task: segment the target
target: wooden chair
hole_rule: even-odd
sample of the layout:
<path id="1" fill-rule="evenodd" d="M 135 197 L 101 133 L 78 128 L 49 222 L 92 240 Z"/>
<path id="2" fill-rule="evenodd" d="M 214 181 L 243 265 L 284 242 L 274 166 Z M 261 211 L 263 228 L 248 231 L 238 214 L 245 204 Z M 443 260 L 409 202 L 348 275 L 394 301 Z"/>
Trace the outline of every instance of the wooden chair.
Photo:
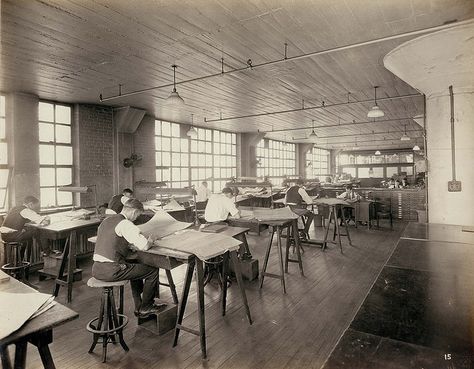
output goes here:
<path id="1" fill-rule="evenodd" d="M 28 270 L 30 263 L 22 260 L 21 253 L 21 249 L 24 243 L 18 242 L 7 242 L 0 239 L 0 241 L 2 244 L 5 255 L 6 264 L 2 265 L 1 270 L 2 270 L 13 277 L 25 283 L 30 284 L 27 282 L 28 278 Z"/>
<path id="2" fill-rule="evenodd" d="M 99 316 L 94 318 L 87 323 L 86 329 L 93 334 L 93 342 L 88 352 L 92 353 L 100 338 L 103 346 L 102 353 L 102 363 L 106 362 L 107 348 L 108 342 L 116 343 L 116 337 L 118 337 L 119 343 L 125 351 L 130 351 L 124 340 L 123 335 L 123 329 L 128 323 L 128 317 L 123 314 L 124 300 L 124 287 L 128 280 L 113 282 L 102 281 L 93 277 L 88 280 L 87 285 L 93 288 L 103 288 Z M 114 287 L 119 287 L 119 306 L 118 311 L 115 303 L 115 299 L 113 291 Z"/>
<path id="3" fill-rule="evenodd" d="M 376 209 L 376 217 L 377 227 L 380 228 L 379 221 L 381 219 L 389 219 L 390 221 L 390 226 L 392 230 L 393 228 L 393 220 L 391 204 L 390 202 L 386 202 L 379 200 L 378 199 L 375 205 Z"/>

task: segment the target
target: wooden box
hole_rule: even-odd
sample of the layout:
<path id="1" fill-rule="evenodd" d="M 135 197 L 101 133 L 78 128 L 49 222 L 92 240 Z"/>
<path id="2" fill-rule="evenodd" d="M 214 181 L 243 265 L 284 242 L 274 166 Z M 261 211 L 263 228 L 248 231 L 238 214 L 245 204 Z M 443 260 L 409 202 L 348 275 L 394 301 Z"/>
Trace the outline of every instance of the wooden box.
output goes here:
<path id="1" fill-rule="evenodd" d="M 177 317 L 177 305 L 170 303 L 162 307 L 162 308 L 158 313 L 145 318 L 138 318 L 138 324 L 142 327 L 149 330 L 154 333 L 158 335 L 162 335 L 174 329 L 176 325 Z"/>

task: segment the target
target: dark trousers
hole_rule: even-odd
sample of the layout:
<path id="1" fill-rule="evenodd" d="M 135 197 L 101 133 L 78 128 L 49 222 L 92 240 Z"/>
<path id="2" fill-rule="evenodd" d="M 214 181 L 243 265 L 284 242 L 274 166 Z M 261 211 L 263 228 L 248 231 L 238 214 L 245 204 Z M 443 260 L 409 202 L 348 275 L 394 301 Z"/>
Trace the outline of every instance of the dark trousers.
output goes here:
<path id="1" fill-rule="evenodd" d="M 20 254 L 23 259 L 26 247 L 28 243 L 32 242 L 32 240 L 34 237 L 40 247 L 42 251 L 48 254 L 50 253 L 50 245 L 48 240 L 39 237 L 39 230 L 33 227 L 29 227 L 17 232 L 8 233 L 2 234 L 2 239 L 6 242 L 19 242 L 23 243 L 20 249 Z"/>
<path id="2" fill-rule="evenodd" d="M 130 280 L 132 290 L 132 294 L 136 310 L 138 310 L 142 307 L 148 306 L 153 304 L 157 288 L 159 276 L 159 270 L 150 266 L 138 263 L 131 263 L 123 261 L 124 262 L 94 262 L 92 269 L 92 276 L 103 281 L 113 281 Z"/>

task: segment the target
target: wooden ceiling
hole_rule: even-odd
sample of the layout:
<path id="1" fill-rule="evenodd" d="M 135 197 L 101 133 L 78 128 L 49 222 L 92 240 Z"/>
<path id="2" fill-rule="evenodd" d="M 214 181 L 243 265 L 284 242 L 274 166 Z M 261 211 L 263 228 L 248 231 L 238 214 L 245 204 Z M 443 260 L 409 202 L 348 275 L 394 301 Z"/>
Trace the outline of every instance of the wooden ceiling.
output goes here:
<path id="1" fill-rule="evenodd" d="M 47 100 L 100 104 L 99 95 L 106 97 L 116 95 L 121 84 L 123 93 L 172 83 L 172 64 L 178 65 L 177 80 L 181 81 L 220 72 L 223 57 L 226 70 L 245 67 L 249 58 L 254 65 L 284 58 L 284 43 L 288 44 L 288 57 L 443 24 L 448 21 L 468 19 L 474 17 L 474 1 L 468 0 L 199 0 L 3 0 L 1 6 L 1 48 L 0 89 L 4 92 L 28 92 Z M 238 132 L 269 131 L 312 126 L 314 119 L 319 147 L 352 148 L 355 144 L 362 149 L 377 147 L 408 147 L 399 139 L 405 128 L 412 138 L 421 137 L 420 126 L 410 118 L 423 114 L 423 99 L 419 97 L 380 102 L 379 106 L 385 111 L 385 117 L 376 120 L 399 119 L 394 121 L 347 124 L 367 121 L 367 111 L 374 103 L 353 104 L 291 113 L 228 120 L 224 118 L 301 108 L 303 98 L 306 107 L 320 105 L 323 100 L 328 105 L 347 101 L 350 92 L 350 102 L 373 98 L 373 86 L 378 85 L 378 97 L 407 95 L 417 92 L 383 67 L 382 59 L 391 50 L 409 37 L 303 59 L 295 60 L 179 85 L 177 90 L 187 103 L 178 120 L 188 124 L 194 113 L 194 124 Z M 166 119 L 175 115 L 162 105 L 172 89 L 167 87 L 102 103 L 114 106 L 132 106 L 144 109 L 158 118 Z M 266 137 L 304 143 L 309 130 L 269 132 Z"/>

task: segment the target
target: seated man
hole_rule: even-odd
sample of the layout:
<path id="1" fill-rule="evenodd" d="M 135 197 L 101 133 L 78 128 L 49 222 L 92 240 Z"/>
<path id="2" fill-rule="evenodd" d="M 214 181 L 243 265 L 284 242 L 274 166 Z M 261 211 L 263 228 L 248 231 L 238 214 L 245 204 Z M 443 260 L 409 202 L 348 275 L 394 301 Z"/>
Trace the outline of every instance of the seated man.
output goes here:
<path id="1" fill-rule="evenodd" d="M 132 223 L 144 210 L 141 202 L 135 199 L 129 199 L 125 204 L 120 214 L 109 216 L 99 225 L 93 259 L 92 276 L 100 280 L 111 281 L 130 280 L 135 307 L 135 315 L 142 317 L 157 313 L 160 309 L 154 303 L 159 274 L 159 270 L 147 265 L 136 263 L 126 262 L 132 251 L 130 245 L 141 250 L 146 250 L 151 247 L 153 241 L 144 237 L 137 226 Z"/>
<path id="2" fill-rule="evenodd" d="M 7 227 L 14 230 L 14 232 L 2 233 L 2 239 L 7 242 L 23 242 L 25 243 L 37 235 L 38 229 L 33 227 L 25 228 L 25 223 L 32 222 L 41 225 L 48 225 L 51 219 L 47 216 L 42 216 L 38 214 L 40 207 L 40 202 L 35 196 L 26 196 L 21 206 L 13 207 L 8 213 L 2 225 L 3 227 Z M 39 243 L 44 255 L 49 255 L 51 252 L 49 241 L 36 238 L 37 242 Z M 23 244 L 20 250 L 21 258 L 24 255 L 26 244 Z"/>
<path id="3" fill-rule="evenodd" d="M 240 218 L 240 213 L 232 199 L 233 195 L 232 189 L 228 187 L 224 187 L 221 194 L 215 194 L 210 197 L 207 204 L 205 211 L 204 217 L 207 222 L 216 222 L 225 221 L 230 216 L 234 218 Z"/>
<path id="4" fill-rule="evenodd" d="M 304 182 L 302 179 L 297 179 L 294 186 L 291 187 L 287 190 L 285 198 L 285 204 L 292 209 L 307 209 L 307 206 L 313 202 L 312 198 L 307 193 L 303 186 Z M 311 224 L 314 218 L 314 213 L 310 212 L 304 215 L 307 217 L 306 222 L 304 226 L 304 230 L 305 236 L 309 236 L 308 233 Z"/>
<path id="5" fill-rule="evenodd" d="M 354 191 L 353 186 L 349 184 L 345 186 L 345 192 L 337 196 L 338 199 L 342 199 L 346 201 L 351 204 L 352 204 L 359 201 L 360 199 L 360 195 Z M 347 207 L 347 206 L 343 208 L 344 210 L 344 215 L 347 221 L 354 217 L 353 212 L 353 207 Z M 341 217 L 340 213 L 337 217 Z M 342 225 L 342 221 L 341 219 L 341 223 Z"/>
<path id="6" fill-rule="evenodd" d="M 126 188 L 122 190 L 122 194 L 118 194 L 113 196 L 112 197 L 108 203 L 108 207 L 106 210 L 106 214 L 109 215 L 119 214 L 124 206 L 125 203 L 131 198 L 132 198 L 133 192 L 130 188 Z"/>

